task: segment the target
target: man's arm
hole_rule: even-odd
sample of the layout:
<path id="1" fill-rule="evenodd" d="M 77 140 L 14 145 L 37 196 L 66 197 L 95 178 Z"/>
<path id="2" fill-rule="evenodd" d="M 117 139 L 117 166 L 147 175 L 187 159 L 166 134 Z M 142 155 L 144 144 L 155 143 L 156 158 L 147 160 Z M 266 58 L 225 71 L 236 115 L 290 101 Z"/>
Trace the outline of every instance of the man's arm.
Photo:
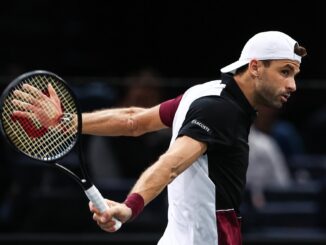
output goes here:
<path id="1" fill-rule="evenodd" d="M 205 143 L 195 140 L 187 136 L 183 136 L 176 139 L 176 140 L 166 153 L 163 154 L 156 163 L 149 167 L 141 176 L 131 191 L 131 193 L 138 193 L 143 197 L 145 205 L 154 199 L 157 195 L 161 193 L 166 186 L 171 182 L 181 173 L 185 170 L 197 159 L 206 151 L 207 147 Z"/>
<path id="2" fill-rule="evenodd" d="M 108 109 L 87 113 L 82 113 L 82 133 L 103 136 L 138 136 L 148 132 L 150 132 L 165 128 L 167 127 L 162 123 L 160 118 L 159 111 L 160 104 L 156 106 L 151 108 L 142 108 L 136 107 L 112 109 Z"/>
<path id="3" fill-rule="evenodd" d="M 157 162 L 156 162 L 145 171 L 138 180 L 132 189 L 130 193 L 136 193 L 142 198 L 144 202 L 143 204 L 146 205 L 162 192 L 165 187 L 171 182 L 181 173 L 185 170 L 200 156 L 206 151 L 207 147 L 205 143 L 195 140 L 187 136 L 183 136 L 178 138 L 171 146 L 168 151 L 161 156 Z M 90 210 L 94 213 L 93 218 L 103 230 L 110 232 L 114 232 L 114 222 L 111 217 L 115 217 L 124 222 L 128 220 L 133 216 L 132 209 L 126 205 L 108 201 L 111 206 L 106 212 L 101 214 L 90 204 Z"/>
<path id="4" fill-rule="evenodd" d="M 82 133 L 105 136 L 118 136 L 122 135 L 127 136 L 138 136 L 148 132 L 155 131 L 166 127 L 161 120 L 159 112 L 160 105 L 150 108 L 139 108 L 135 107 L 116 109 L 108 109 L 82 114 Z M 60 100 L 56 92 L 49 82 L 48 88 L 49 96 L 44 95 L 40 90 L 28 84 L 23 85 L 23 90 L 14 90 L 15 98 L 12 103 L 17 106 L 19 109 L 13 112 L 13 116 L 28 118 L 37 118 L 44 127 L 56 126 L 64 113 L 62 110 Z M 72 123 L 76 123 L 76 117 L 73 117 Z"/>

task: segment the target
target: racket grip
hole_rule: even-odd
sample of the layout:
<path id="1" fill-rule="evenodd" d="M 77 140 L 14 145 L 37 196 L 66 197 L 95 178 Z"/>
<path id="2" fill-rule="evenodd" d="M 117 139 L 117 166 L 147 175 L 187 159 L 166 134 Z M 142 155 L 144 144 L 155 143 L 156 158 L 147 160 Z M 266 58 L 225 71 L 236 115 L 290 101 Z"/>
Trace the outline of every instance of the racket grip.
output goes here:
<path id="1" fill-rule="evenodd" d="M 89 188 L 90 189 L 85 190 L 86 195 L 88 198 L 95 206 L 101 213 L 105 212 L 109 207 L 107 203 L 97 188 L 93 185 Z M 122 222 L 113 217 L 113 219 L 115 222 L 115 227 L 114 225 L 116 232 L 122 226 Z"/>

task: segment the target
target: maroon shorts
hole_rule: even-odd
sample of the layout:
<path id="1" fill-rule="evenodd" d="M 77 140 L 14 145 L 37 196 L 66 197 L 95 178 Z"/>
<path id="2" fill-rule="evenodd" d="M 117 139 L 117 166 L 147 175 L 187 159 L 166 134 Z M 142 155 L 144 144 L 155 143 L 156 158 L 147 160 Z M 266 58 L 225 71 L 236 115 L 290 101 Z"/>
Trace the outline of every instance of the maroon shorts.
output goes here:
<path id="1" fill-rule="evenodd" d="M 218 236 L 218 245 L 241 245 L 242 243 L 241 228 L 241 218 L 237 216 L 235 211 L 233 210 L 220 210 L 216 211 L 217 226 Z"/>

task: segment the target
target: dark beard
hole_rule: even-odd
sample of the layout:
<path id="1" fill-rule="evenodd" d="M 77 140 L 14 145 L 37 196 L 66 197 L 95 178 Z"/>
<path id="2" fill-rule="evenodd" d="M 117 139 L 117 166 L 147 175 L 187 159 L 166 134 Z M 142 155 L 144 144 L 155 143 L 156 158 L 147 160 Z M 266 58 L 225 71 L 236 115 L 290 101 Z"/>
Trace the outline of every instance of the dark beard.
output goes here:
<path id="1" fill-rule="evenodd" d="M 282 107 L 282 103 L 279 104 L 273 103 L 272 99 L 267 99 L 268 96 L 265 96 L 261 93 L 256 93 L 254 99 L 256 103 L 256 104 L 261 105 L 272 108 L 278 109 Z"/>

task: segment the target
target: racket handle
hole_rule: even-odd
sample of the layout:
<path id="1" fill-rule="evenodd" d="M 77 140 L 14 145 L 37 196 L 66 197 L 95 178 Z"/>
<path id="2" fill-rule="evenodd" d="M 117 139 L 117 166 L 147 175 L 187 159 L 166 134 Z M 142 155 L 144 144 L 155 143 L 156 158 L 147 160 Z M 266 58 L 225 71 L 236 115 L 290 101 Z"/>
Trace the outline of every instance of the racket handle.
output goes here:
<path id="1" fill-rule="evenodd" d="M 101 213 L 105 212 L 109 207 L 107 203 L 97 188 L 93 185 L 90 188 L 85 191 L 86 194 L 88 198 L 95 206 Z M 113 219 L 115 222 L 115 230 L 119 230 L 122 225 L 121 221 L 120 221 L 113 217 Z"/>

